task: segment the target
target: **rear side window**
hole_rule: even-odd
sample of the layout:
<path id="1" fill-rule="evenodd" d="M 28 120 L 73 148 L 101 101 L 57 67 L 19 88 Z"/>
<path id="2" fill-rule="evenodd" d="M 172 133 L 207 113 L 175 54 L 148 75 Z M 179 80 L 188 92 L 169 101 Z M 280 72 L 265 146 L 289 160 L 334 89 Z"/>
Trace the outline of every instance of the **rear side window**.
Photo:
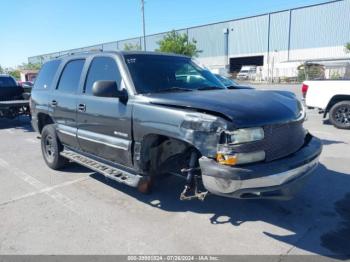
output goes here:
<path id="1" fill-rule="evenodd" d="M 3 87 L 12 87 L 17 86 L 17 85 L 13 78 L 5 76 L 0 76 L 0 88 Z"/>
<path id="2" fill-rule="evenodd" d="M 78 89 L 82 71 L 84 66 L 85 60 L 81 59 L 79 60 L 75 60 L 68 62 L 65 66 L 61 75 L 57 89 L 62 92 L 71 93 L 75 93 Z"/>
<path id="3" fill-rule="evenodd" d="M 36 89 L 45 89 L 50 87 L 53 81 L 55 75 L 59 66 L 61 61 L 59 60 L 52 60 L 54 61 L 50 61 L 44 64 L 35 82 L 34 87 Z"/>
<path id="4" fill-rule="evenodd" d="M 85 93 L 89 95 L 93 94 L 92 93 L 92 89 L 93 85 L 96 81 L 103 80 L 107 80 L 116 81 L 118 85 L 119 86 L 120 86 L 121 78 L 116 62 L 112 58 L 108 57 L 98 57 L 94 58 L 90 66 L 88 74 L 85 85 Z"/>

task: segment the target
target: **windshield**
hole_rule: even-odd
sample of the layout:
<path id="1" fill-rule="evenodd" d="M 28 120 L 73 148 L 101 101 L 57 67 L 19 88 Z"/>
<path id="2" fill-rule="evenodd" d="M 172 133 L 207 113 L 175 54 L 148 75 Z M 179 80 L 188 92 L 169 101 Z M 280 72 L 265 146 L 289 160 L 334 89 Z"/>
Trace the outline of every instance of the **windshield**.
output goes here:
<path id="1" fill-rule="evenodd" d="M 196 64 L 189 58 L 184 57 L 172 56 L 136 54 L 137 55 L 125 55 L 125 60 L 136 88 L 137 93 L 151 93 L 175 91 L 191 91 L 198 90 L 221 89 L 225 89 L 225 87 L 212 73 Z"/>
<path id="2" fill-rule="evenodd" d="M 16 82 L 10 77 L 4 76 L 6 77 L 1 77 L 0 75 L 0 87 L 8 87 L 17 86 Z"/>
<path id="3" fill-rule="evenodd" d="M 231 86 L 237 86 L 240 85 L 233 80 L 226 77 L 224 77 L 220 75 L 215 75 L 226 87 Z"/>

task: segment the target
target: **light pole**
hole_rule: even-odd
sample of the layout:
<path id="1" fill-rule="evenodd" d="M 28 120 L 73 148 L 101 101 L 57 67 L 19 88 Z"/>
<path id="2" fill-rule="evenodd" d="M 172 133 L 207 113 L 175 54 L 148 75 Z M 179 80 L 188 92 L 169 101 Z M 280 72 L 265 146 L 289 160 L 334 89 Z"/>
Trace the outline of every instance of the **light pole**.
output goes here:
<path id="1" fill-rule="evenodd" d="M 274 50 L 274 53 L 272 59 L 272 70 L 271 79 L 271 83 L 274 83 L 274 78 L 275 64 L 275 55 L 279 52 L 276 50 Z"/>
<path id="2" fill-rule="evenodd" d="M 225 69 L 227 73 L 230 71 L 229 66 L 230 66 L 229 53 L 229 28 L 225 28 L 223 29 L 224 37 L 224 50 L 226 58 L 224 59 L 226 59 L 225 64 Z"/>
<path id="3" fill-rule="evenodd" d="M 143 37 L 144 47 L 144 51 L 146 51 L 146 40 L 145 25 L 145 17 L 144 4 L 144 0 L 141 0 L 142 17 L 143 29 Z"/>

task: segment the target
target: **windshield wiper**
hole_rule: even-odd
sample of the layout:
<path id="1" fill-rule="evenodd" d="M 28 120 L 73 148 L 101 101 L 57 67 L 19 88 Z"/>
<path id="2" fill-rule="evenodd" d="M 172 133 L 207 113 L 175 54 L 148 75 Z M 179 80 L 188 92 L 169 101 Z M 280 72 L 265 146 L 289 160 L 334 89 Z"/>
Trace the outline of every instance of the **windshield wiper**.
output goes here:
<path id="1" fill-rule="evenodd" d="M 222 89 L 226 89 L 221 87 L 215 86 L 207 86 L 205 87 L 200 87 L 195 90 L 201 90 L 199 91 L 206 90 L 213 90 Z"/>
<path id="2" fill-rule="evenodd" d="M 176 91 L 174 92 L 178 91 L 182 92 L 183 91 L 193 91 L 193 89 L 191 89 L 180 87 L 172 87 L 168 88 L 162 89 L 155 91 L 158 92 L 172 92 Z"/>

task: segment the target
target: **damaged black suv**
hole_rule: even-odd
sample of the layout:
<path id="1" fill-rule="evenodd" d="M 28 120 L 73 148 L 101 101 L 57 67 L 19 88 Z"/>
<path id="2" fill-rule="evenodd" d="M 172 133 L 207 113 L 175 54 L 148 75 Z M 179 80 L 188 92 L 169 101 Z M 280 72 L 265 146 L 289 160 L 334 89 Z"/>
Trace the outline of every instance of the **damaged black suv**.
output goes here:
<path id="1" fill-rule="evenodd" d="M 135 187 L 144 192 L 149 191 L 157 177 L 167 174 L 175 175 L 184 179 L 184 190 L 180 194 L 180 199 L 204 199 L 208 192 L 218 195 L 239 198 L 270 198 L 289 199 L 317 166 L 322 147 L 320 140 L 314 137 L 303 128 L 305 113 L 303 106 L 292 93 L 283 91 L 229 90 L 211 73 L 188 57 L 150 52 L 92 52 L 65 56 L 47 62 L 41 70 L 33 89 L 31 99 L 32 125 L 41 135 L 41 144 L 43 156 L 48 166 L 54 169 L 62 168 L 71 161 L 76 162 L 119 182 Z"/>

